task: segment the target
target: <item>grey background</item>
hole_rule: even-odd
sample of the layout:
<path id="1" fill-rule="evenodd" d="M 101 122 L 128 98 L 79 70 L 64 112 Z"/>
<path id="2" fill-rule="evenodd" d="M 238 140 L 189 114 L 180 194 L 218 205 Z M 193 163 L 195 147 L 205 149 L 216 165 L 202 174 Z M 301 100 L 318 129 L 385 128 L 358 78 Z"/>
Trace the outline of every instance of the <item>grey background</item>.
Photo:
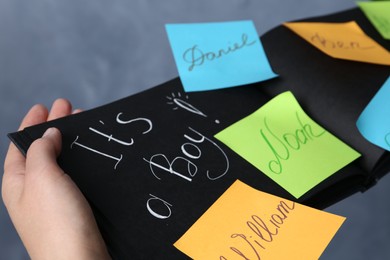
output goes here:
<path id="1" fill-rule="evenodd" d="M 77 108 L 89 109 L 154 86 L 177 76 L 177 72 L 164 28 L 165 23 L 225 21 L 248 19 L 253 20 L 260 35 L 283 22 L 341 11 L 355 6 L 355 1 L 345 0 L 200 0 L 193 1 L 177 0 L 63 0 L 0 0 L 0 156 L 3 169 L 3 161 L 9 142 L 5 134 L 16 130 L 22 117 L 33 104 L 40 103 L 50 106 L 52 101 L 58 97 L 69 98 Z M 347 217 L 347 220 L 324 253 L 321 259 L 390 259 L 390 202 L 390 177 L 386 176 L 375 187 L 363 194 L 357 194 L 325 210 Z M 0 203 L 0 259 L 29 259 L 2 203 Z"/>

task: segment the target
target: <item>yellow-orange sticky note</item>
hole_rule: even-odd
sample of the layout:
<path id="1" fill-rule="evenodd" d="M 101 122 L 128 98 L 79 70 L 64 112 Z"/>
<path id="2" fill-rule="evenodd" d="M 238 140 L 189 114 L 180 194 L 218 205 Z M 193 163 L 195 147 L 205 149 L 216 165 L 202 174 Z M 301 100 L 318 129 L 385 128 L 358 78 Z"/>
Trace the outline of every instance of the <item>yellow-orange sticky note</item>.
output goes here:
<path id="1" fill-rule="evenodd" d="M 339 23 L 300 22 L 288 23 L 283 24 L 323 52 L 335 58 L 371 63 L 385 65 L 390 65 L 390 53 L 375 41 L 365 34 L 355 21 L 350 21 L 352 22 Z"/>
<path id="2" fill-rule="evenodd" d="M 346 218 L 312 208 L 275 196 L 256 190 L 237 180 L 206 212 L 174 245 L 184 253 L 195 260 L 214 259 L 218 260 L 227 259 L 318 259 Z"/>

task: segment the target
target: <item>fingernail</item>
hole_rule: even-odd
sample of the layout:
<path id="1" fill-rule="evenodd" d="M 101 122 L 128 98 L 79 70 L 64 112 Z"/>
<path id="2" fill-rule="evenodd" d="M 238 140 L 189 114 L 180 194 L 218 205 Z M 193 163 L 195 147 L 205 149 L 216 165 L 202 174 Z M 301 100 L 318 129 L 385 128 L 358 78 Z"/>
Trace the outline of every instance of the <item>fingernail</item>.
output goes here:
<path id="1" fill-rule="evenodd" d="M 42 137 L 48 137 L 53 136 L 55 132 L 55 128 L 51 127 L 53 128 L 48 128 L 44 133 Z"/>
<path id="2" fill-rule="evenodd" d="M 73 110 L 72 114 L 76 114 L 82 112 L 82 110 L 80 109 L 76 109 L 74 110 Z"/>

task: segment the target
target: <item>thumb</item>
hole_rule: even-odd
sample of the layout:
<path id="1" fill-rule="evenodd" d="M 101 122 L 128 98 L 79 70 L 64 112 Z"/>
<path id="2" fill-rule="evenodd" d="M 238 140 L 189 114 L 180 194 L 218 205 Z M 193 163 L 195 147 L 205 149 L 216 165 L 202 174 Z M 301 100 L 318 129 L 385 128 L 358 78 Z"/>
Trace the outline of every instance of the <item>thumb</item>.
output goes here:
<path id="1" fill-rule="evenodd" d="M 64 173 L 60 168 L 57 163 L 57 158 L 61 151 L 62 144 L 61 135 L 60 131 L 55 128 L 48 128 L 41 138 L 34 141 L 27 152 L 26 159 L 26 176 L 28 179 L 28 173 L 34 173 L 34 175 L 39 175 L 47 173 L 51 175 L 58 174 L 62 175 Z"/>

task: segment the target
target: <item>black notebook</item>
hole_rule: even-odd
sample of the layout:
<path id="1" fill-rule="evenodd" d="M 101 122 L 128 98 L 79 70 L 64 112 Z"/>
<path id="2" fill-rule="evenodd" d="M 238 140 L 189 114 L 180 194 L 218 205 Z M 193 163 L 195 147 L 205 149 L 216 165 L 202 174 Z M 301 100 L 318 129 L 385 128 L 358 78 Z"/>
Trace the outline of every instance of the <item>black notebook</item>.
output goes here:
<path id="1" fill-rule="evenodd" d="M 115 259 L 188 259 L 185 255 L 172 246 L 189 228 L 222 194 L 237 178 L 259 190 L 318 208 L 324 208 L 356 192 L 368 189 L 381 177 L 389 171 L 390 164 L 388 152 L 370 143 L 361 136 L 356 127 L 356 119 L 389 76 L 389 67 L 365 63 L 334 59 L 322 53 L 281 24 L 261 37 L 264 48 L 273 69 L 280 77 L 265 82 L 232 88 L 201 92 L 185 93 L 179 77 L 170 81 L 145 91 L 94 109 L 31 127 L 8 135 L 24 154 L 35 139 L 40 138 L 48 127 L 57 127 L 63 134 L 63 150 L 58 160 L 60 165 L 72 178 L 89 201 L 111 254 Z M 284 189 L 221 142 L 214 138 L 215 134 L 257 110 L 280 93 L 290 90 L 308 115 L 327 130 L 360 153 L 361 157 L 334 174 L 297 199 Z M 310 21 L 335 22 L 356 21 L 365 32 L 384 47 L 390 51 L 390 42 L 383 40 L 359 9 L 353 9 L 340 13 L 305 20 Z"/>

